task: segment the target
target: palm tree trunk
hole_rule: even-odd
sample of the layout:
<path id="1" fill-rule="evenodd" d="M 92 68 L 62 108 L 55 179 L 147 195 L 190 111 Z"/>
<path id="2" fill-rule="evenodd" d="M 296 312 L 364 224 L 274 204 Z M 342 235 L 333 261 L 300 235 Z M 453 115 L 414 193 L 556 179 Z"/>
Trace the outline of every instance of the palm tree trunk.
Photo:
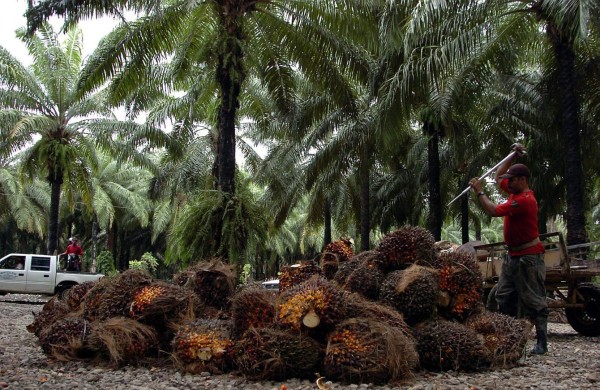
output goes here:
<path id="1" fill-rule="evenodd" d="M 440 186 L 440 171 L 439 148 L 439 135 L 433 125 L 426 121 L 423 125 L 424 133 L 429 136 L 428 145 L 428 176 L 429 198 L 429 204 L 428 229 L 433 235 L 436 241 L 441 240 L 442 218 L 441 193 Z"/>
<path id="2" fill-rule="evenodd" d="M 241 24 L 241 18 L 227 13 L 232 11 L 224 7 L 221 17 L 221 21 L 224 31 L 227 35 L 224 50 L 218 54 L 217 81 L 220 87 L 221 99 L 218 122 L 217 161 L 218 185 L 220 190 L 229 194 L 235 194 L 235 170 L 236 166 L 235 153 L 235 126 L 237 110 L 239 106 L 239 97 L 242 84 L 246 76 L 244 68 L 244 54 L 240 43 L 243 39 Z"/>
<path id="3" fill-rule="evenodd" d="M 98 240 L 98 223 L 96 215 L 94 215 L 92 223 L 92 247 L 91 249 L 92 263 L 91 267 L 90 272 L 96 272 L 97 262 Z"/>
<path id="4" fill-rule="evenodd" d="M 331 203 L 328 197 L 325 199 L 324 222 L 324 232 L 323 249 L 328 244 L 332 242 L 332 236 L 331 213 Z"/>
<path id="5" fill-rule="evenodd" d="M 48 226 L 48 239 L 47 254 L 54 255 L 57 253 L 58 245 L 59 221 L 59 212 L 62 181 L 62 172 L 55 172 L 50 180 L 51 192 L 50 206 Z"/>
<path id="6" fill-rule="evenodd" d="M 117 235 L 118 244 L 117 245 L 117 262 L 119 271 L 124 271 L 129 269 L 129 259 L 130 249 L 128 245 L 126 248 L 126 243 L 130 242 L 127 237 L 127 233 L 125 229 L 120 229 Z"/>
<path id="7" fill-rule="evenodd" d="M 361 236 L 360 251 L 368 251 L 370 248 L 370 224 L 371 220 L 370 207 L 370 161 L 367 150 L 363 150 L 359 170 L 360 168 L 359 176 L 360 184 L 359 182 L 360 192 L 360 234 Z"/>
<path id="8" fill-rule="evenodd" d="M 106 239 L 106 245 L 107 249 L 111 251 L 114 261 L 115 268 L 119 271 L 118 262 L 118 249 L 117 245 L 118 241 L 117 237 L 118 233 L 118 226 L 116 222 L 113 222 L 112 226 L 109 229 Z"/>
<path id="9" fill-rule="evenodd" d="M 547 208 L 545 207 L 540 207 L 538 215 L 538 229 L 540 234 L 544 234 L 547 233 L 547 225 L 548 217 Z"/>
<path id="10" fill-rule="evenodd" d="M 468 204 L 469 200 L 469 196 L 464 196 L 460 198 L 461 218 L 461 234 L 462 244 L 466 243 L 470 241 L 469 232 L 469 206 Z M 465 176 L 465 180 L 459 180 L 459 188 L 466 188 L 468 180 Z"/>
<path id="11" fill-rule="evenodd" d="M 568 34 L 563 34 L 554 23 L 549 22 L 546 32 L 552 44 L 557 62 L 559 74 L 558 82 L 559 86 L 562 117 L 561 126 L 564 140 L 565 172 L 565 180 L 567 192 L 567 210 L 566 214 L 567 236 L 567 243 L 571 245 L 583 243 L 587 241 L 584 210 L 584 196 L 579 117 L 579 105 L 575 91 L 575 55 L 573 45 L 573 41 Z"/>
<path id="12" fill-rule="evenodd" d="M 221 24 L 225 38 L 224 49 L 219 52 L 216 76 L 220 89 L 221 98 L 218 121 L 218 132 L 216 166 L 218 189 L 226 195 L 223 201 L 227 203 L 230 199 L 229 195 L 235 195 L 236 144 L 235 139 L 236 135 L 235 126 L 241 86 L 246 76 L 243 63 L 244 55 L 240 43 L 243 39 L 240 16 L 236 16 L 234 6 L 225 1 L 221 9 Z M 219 219 L 214 232 L 214 239 L 216 251 L 215 255 L 227 258 L 227 248 L 222 247 L 222 239 L 223 219 Z M 223 217 L 230 218 L 230 214 Z"/>
<path id="13" fill-rule="evenodd" d="M 481 224 L 480 222 L 476 222 L 475 225 L 475 238 L 477 241 L 481 241 L 482 237 L 482 233 Z"/>

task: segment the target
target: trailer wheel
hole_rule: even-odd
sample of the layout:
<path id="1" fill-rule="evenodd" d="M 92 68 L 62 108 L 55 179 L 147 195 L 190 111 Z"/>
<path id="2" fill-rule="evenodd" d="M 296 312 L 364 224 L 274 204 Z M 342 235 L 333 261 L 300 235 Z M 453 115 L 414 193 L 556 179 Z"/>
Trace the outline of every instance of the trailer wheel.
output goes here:
<path id="1" fill-rule="evenodd" d="M 491 312 L 498 312 L 498 304 L 496 300 L 497 285 L 494 285 L 489 292 L 487 296 L 486 303 L 486 309 Z"/>
<path id="2" fill-rule="evenodd" d="M 578 286 L 574 291 L 570 293 L 569 302 L 571 302 L 572 295 L 576 293 L 576 303 L 584 303 L 584 308 L 565 308 L 565 314 L 569 323 L 575 331 L 585 336 L 591 337 L 600 336 L 600 285 L 590 283 L 586 283 Z"/>

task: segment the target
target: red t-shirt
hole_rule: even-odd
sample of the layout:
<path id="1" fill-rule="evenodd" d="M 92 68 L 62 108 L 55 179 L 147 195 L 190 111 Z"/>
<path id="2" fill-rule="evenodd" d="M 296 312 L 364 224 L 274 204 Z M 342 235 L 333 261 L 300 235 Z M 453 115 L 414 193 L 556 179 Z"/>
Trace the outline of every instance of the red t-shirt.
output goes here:
<path id="1" fill-rule="evenodd" d="M 73 244 L 69 244 L 65 252 L 67 255 L 72 253 L 77 255 L 82 256 L 83 255 L 83 251 L 81 247 L 79 245 Z"/>
<path id="2" fill-rule="evenodd" d="M 509 199 L 504 203 L 497 206 L 496 209 L 497 216 L 504 216 L 504 225 L 503 232 L 506 245 L 514 247 L 522 245 L 533 240 L 539 236 L 538 223 L 538 208 L 537 201 L 532 190 L 528 190 L 517 194 L 510 194 Z M 535 245 L 520 251 L 510 251 L 510 255 L 517 256 L 544 253 L 544 248 L 541 242 Z M 500 184 L 500 188 L 508 193 L 508 179 L 503 179 Z"/>

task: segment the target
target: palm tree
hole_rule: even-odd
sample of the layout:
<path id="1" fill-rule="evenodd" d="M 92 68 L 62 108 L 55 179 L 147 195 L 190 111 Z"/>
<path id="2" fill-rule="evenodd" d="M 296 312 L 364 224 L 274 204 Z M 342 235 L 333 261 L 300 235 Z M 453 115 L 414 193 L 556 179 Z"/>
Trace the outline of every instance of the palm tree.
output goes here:
<path id="1" fill-rule="evenodd" d="M 91 210 L 93 214 L 91 218 L 92 228 L 92 272 L 96 266 L 96 256 L 98 252 L 98 237 L 99 229 L 108 232 L 119 218 L 123 220 L 123 215 L 129 215 L 138 222 L 139 228 L 146 228 L 149 223 L 151 208 L 151 202 L 147 195 L 147 191 L 151 176 L 149 171 L 132 166 L 126 163 L 120 163 L 110 157 L 103 152 L 99 156 L 99 163 L 91 174 L 91 183 L 93 195 Z"/>
<path id="2" fill-rule="evenodd" d="M 86 83 L 100 85 L 109 77 L 118 76 L 113 92 L 116 97 L 122 97 L 133 86 L 145 77 L 147 68 L 156 57 L 173 53 L 180 74 L 199 66 L 212 73 L 217 84 L 220 102 L 217 118 L 218 137 L 216 170 L 218 177 L 217 189 L 229 194 L 235 193 L 235 131 L 240 94 L 249 71 L 259 70 L 272 93 L 280 99 L 287 99 L 285 73 L 280 71 L 291 62 L 323 86 L 335 83 L 336 98 L 347 101 L 351 95 L 336 65 L 343 62 L 346 47 L 326 28 L 339 23 L 339 15 L 351 15 L 358 19 L 361 15 L 353 14 L 353 3 L 324 1 L 306 2 L 292 2 L 280 0 L 257 2 L 253 0 L 235 1 L 204 1 L 200 2 L 174 1 L 168 3 L 144 0 L 132 1 L 87 1 L 77 3 L 47 0 L 29 9 L 27 14 L 31 32 L 52 14 L 67 15 L 67 24 L 86 16 L 120 12 L 124 9 L 146 10 L 148 15 L 133 23 L 120 25 L 102 44 L 103 51 L 92 58 Z M 332 60 L 332 54 L 340 55 Z M 120 73 L 122 63 L 126 64 Z"/>
<path id="3" fill-rule="evenodd" d="M 123 9 L 145 10 L 147 15 L 132 23 L 125 23 L 116 29 L 102 42 L 99 50 L 89 63 L 85 84 L 88 88 L 101 85 L 109 78 L 113 78 L 112 96 L 115 102 L 127 97 L 133 88 L 143 80 L 152 80 L 147 71 L 159 57 L 173 55 L 174 75 L 168 80 L 176 80 L 200 69 L 213 78 L 219 99 L 219 106 L 216 114 L 217 134 L 215 167 L 216 189 L 224 193 L 223 200 L 228 203 L 235 194 L 236 144 L 236 129 L 243 88 L 249 74 L 258 76 L 281 107 L 291 106 L 288 102 L 291 96 L 289 77 L 293 66 L 323 88 L 334 85 L 331 96 L 342 106 L 352 107 L 352 93 L 339 69 L 342 64 L 358 74 L 365 65 L 361 63 L 350 62 L 348 53 L 353 48 L 330 31 L 333 27 L 338 27 L 348 20 L 342 27 L 347 32 L 353 30 L 348 26 L 363 26 L 369 11 L 355 6 L 354 2 L 321 0 L 311 2 L 279 0 L 256 1 L 252 0 L 211 0 L 196 2 L 181 0 L 166 2 L 142 0 L 125 2 L 121 0 L 105 1 L 93 0 L 75 3 L 52 0 L 45 0 L 30 8 L 27 14 L 31 32 L 52 14 L 66 15 L 68 24 L 90 15 L 117 14 Z M 223 226 L 215 226 L 213 230 L 217 242 Z M 227 212 L 225 219 L 235 217 Z"/>
<path id="4" fill-rule="evenodd" d="M 25 67 L 4 48 L 0 48 L 0 87 L 2 128 L 7 129 L 7 147 L 2 152 L 9 154 L 22 150 L 21 167 L 31 178 L 38 172 L 43 172 L 51 190 L 51 197 L 48 221 L 48 234 L 47 251 L 54 254 L 57 249 L 59 230 L 59 209 L 62 187 L 65 180 L 79 183 L 82 189 L 87 188 L 88 166 L 95 161 L 95 151 L 91 139 L 85 135 L 85 119 L 92 116 L 109 118 L 113 116 L 103 105 L 104 93 L 85 91 L 78 88 L 82 60 L 81 53 L 81 33 L 76 28 L 69 31 L 64 45 L 60 44 L 56 35 L 50 26 L 42 25 L 39 34 L 26 37 L 23 30 L 18 35 L 26 43 L 34 62 L 30 68 Z"/>
<path id="5" fill-rule="evenodd" d="M 564 177 L 566 181 L 568 240 L 571 244 L 586 241 L 583 176 L 582 169 L 580 108 L 575 86 L 575 54 L 580 42 L 590 33 L 589 22 L 598 15 L 599 9 L 597 2 L 573 0 L 552 0 L 485 2 L 467 0 L 449 3 L 443 8 L 435 2 L 425 2 L 406 0 L 398 5 L 420 10 L 417 22 L 412 25 L 412 29 L 415 45 L 404 45 L 409 49 L 405 54 L 410 55 L 431 51 L 439 54 L 427 56 L 416 65 L 427 70 L 428 78 L 436 82 L 442 82 L 446 70 L 452 69 L 474 53 L 490 38 L 497 41 L 497 53 L 501 53 L 509 58 L 527 50 L 527 45 L 539 43 L 539 21 L 543 24 L 554 58 L 556 69 L 556 83 L 558 90 L 559 111 L 558 115 L 564 149 Z M 435 42 L 425 40 L 428 33 L 433 37 L 450 37 L 449 44 L 442 47 Z M 440 24 L 432 23 L 441 15 L 445 15 Z M 404 71 L 404 76 L 412 73 Z M 464 33 L 470 31 L 474 34 Z"/>
<path id="6" fill-rule="evenodd" d="M 427 227 L 438 241 L 441 237 L 445 203 L 451 198 L 442 195 L 456 193 L 454 175 L 460 170 L 461 176 L 473 173 L 464 169 L 465 164 L 477 153 L 482 151 L 474 130 L 483 123 L 485 111 L 481 100 L 485 100 L 486 90 L 493 81 L 496 62 L 505 65 L 512 64 L 511 58 L 498 60 L 497 44 L 485 34 L 494 37 L 493 30 L 481 28 L 475 15 L 472 19 L 464 17 L 464 13 L 478 14 L 476 7 L 471 1 L 460 1 L 441 7 L 435 3 L 427 3 L 419 1 L 401 1 L 387 9 L 383 19 L 386 54 L 398 66 L 389 66 L 382 101 L 389 108 L 387 116 L 391 119 L 401 116 L 418 120 L 427 144 L 427 193 L 423 195 L 427 201 L 428 210 Z M 458 59 L 453 57 L 455 51 L 466 44 L 470 50 Z M 453 22 L 460 20 L 460 30 Z M 468 230 L 464 226 L 465 236 Z"/>
<path id="7" fill-rule="evenodd" d="M 46 217 L 43 207 L 37 201 L 37 194 L 43 190 L 39 185 L 39 181 L 29 184 L 23 183 L 18 174 L 18 170 L 15 164 L 10 160 L 0 161 L 0 223 L 2 226 L 0 233 L 0 245 L 5 252 L 18 249 L 15 245 L 16 241 L 25 241 L 16 239 L 22 233 L 34 236 L 39 238 L 44 237 Z"/>

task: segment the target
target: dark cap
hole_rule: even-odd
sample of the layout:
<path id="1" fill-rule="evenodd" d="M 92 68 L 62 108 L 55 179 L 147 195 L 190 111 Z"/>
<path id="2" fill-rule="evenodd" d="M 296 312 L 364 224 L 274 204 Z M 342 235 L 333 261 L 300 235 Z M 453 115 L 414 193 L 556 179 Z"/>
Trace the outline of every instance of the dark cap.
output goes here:
<path id="1" fill-rule="evenodd" d="M 499 178 L 511 178 L 516 176 L 521 177 L 530 177 L 530 172 L 527 166 L 523 164 L 518 163 L 513 165 L 509 168 L 505 174 L 499 176 Z"/>

